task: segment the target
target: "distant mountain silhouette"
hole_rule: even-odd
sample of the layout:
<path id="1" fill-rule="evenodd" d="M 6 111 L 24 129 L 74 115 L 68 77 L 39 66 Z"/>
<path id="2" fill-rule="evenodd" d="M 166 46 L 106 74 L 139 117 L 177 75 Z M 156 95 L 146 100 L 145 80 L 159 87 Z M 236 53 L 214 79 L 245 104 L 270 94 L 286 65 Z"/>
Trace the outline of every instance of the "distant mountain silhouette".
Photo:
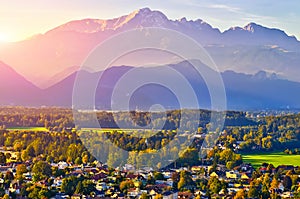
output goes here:
<path id="1" fill-rule="evenodd" d="M 279 79 L 275 74 L 271 74 L 261 71 L 254 75 L 249 75 L 232 71 L 226 71 L 220 74 L 223 79 L 226 93 L 227 103 L 228 109 L 244 110 L 255 109 L 264 109 L 268 108 L 273 109 L 300 108 L 300 83 L 287 80 Z M 162 86 L 156 85 L 150 85 L 142 86 L 142 84 L 140 89 L 136 91 L 132 97 L 130 108 L 148 109 L 155 104 L 161 104 L 169 108 L 180 108 L 178 100 L 174 94 Z M 100 80 L 96 94 L 96 107 L 103 109 L 111 109 L 111 96 L 117 81 L 127 72 L 134 68 L 127 66 L 121 66 L 107 69 Z M 188 81 L 192 87 L 198 98 L 199 104 L 201 108 L 210 108 L 211 102 L 207 86 L 204 80 L 188 62 L 180 62 L 182 63 L 167 65 L 181 73 Z M 43 91 L 48 100 L 46 105 L 71 106 L 73 86 L 76 74 L 74 73 L 55 85 Z M 140 68 L 141 74 L 155 74 L 160 75 L 164 66 L 152 67 Z M 180 82 L 177 81 L 176 77 L 168 76 L 169 79 L 173 79 L 172 84 L 180 88 Z M 89 77 L 94 78 L 99 75 L 103 72 L 94 73 L 84 72 Z M 211 73 L 217 73 L 202 64 L 200 70 L 207 70 Z M 191 107 L 182 107 L 186 109 Z"/>
<path id="2" fill-rule="evenodd" d="M 15 71 L 9 66 L 2 62 L 0 62 L 0 105 L 18 105 L 35 106 L 41 99 L 41 90 L 23 77 Z"/>
<path id="3" fill-rule="evenodd" d="M 300 108 L 300 83 L 287 80 L 279 79 L 276 74 L 272 74 L 261 71 L 253 75 L 238 73 L 231 71 L 226 71 L 221 74 L 225 87 L 228 109 L 244 110 L 255 109 L 264 109 L 268 108 L 273 109 Z M 51 106 L 58 106 L 71 107 L 74 83 L 77 73 L 75 72 L 54 85 L 46 89 L 40 89 L 32 84 L 6 64 L 0 62 L 0 105 Z M 166 74 L 164 68 L 169 67 L 179 72 L 188 82 L 197 96 L 200 108 L 211 108 L 211 101 L 209 92 L 206 83 L 202 77 L 189 62 L 185 61 L 180 63 L 153 67 L 142 67 L 137 69 L 141 75 L 155 75 L 159 78 L 168 78 L 173 86 L 181 88 L 181 83 L 176 76 Z M 180 107 L 180 102 L 176 95 L 163 86 L 154 84 L 141 85 L 131 97 L 130 104 L 130 108 L 135 109 L 135 108 L 148 110 L 153 104 L 160 104 L 169 109 L 176 108 L 192 108 L 192 104 L 187 104 L 188 107 Z M 111 109 L 112 98 L 111 98 L 117 82 L 129 71 L 136 68 L 128 66 L 110 67 L 104 71 L 96 72 L 80 71 L 88 78 L 98 78 L 102 75 L 97 86 L 96 96 L 95 94 L 96 107 L 102 109 Z M 198 66 L 201 71 L 209 71 L 205 74 L 215 74 L 216 72 L 199 62 Z M 187 101 L 189 96 L 184 96 Z M 134 77 L 131 81 L 135 81 Z M 126 95 L 126 93 L 121 94 Z"/>

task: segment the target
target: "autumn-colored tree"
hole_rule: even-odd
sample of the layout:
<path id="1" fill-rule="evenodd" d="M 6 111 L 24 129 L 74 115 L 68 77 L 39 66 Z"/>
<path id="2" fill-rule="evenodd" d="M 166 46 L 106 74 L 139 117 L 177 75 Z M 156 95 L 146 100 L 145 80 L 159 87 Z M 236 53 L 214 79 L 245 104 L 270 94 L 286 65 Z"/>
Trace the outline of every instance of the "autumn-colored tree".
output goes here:
<path id="1" fill-rule="evenodd" d="M 245 199 L 246 198 L 246 194 L 244 190 L 245 189 L 240 189 L 236 194 L 234 197 L 234 199 Z"/>
<path id="2" fill-rule="evenodd" d="M 125 180 L 127 181 L 123 181 L 119 184 L 121 185 L 119 186 L 121 191 L 125 193 L 127 192 L 127 190 L 134 187 L 134 183 L 130 180 Z"/>
<path id="3" fill-rule="evenodd" d="M 16 169 L 16 179 L 21 180 L 23 179 L 23 174 L 27 172 L 28 171 L 25 164 L 21 164 L 17 166 Z"/>
<path id="4" fill-rule="evenodd" d="M 157 194 L 154 198 L 155 199 L 163 199 L 163 196 L 161 194 Z"/>
<path id="5" fill-rule="evenodd" d="M 270 189 L 273 190 L 278 188 L 279 184 L 278 180 L 274 177 L 272 180 L 272 181 L 270 185 Z"/>

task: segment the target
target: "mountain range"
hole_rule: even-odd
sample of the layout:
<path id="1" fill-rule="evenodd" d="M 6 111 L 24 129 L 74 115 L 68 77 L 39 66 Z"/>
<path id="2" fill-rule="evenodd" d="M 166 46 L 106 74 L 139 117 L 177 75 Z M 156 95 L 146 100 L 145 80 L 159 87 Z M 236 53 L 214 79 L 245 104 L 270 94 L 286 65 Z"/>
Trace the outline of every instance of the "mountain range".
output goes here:
<path id="1" fill-rule="evenodd" d="M 1 44 L 0 49 L 0 78 L 1 83 L 0 90 L 1 94 L 0 105 L 31 105 L 35 106 L 44 105 L 71 106 L 72 89 L 77 70 L 92 49 L 100 43 L 114 35 L 130 29 L 148 27 L 161 27 L 178 31 L 189 36 L 201 44 L 208 51 L 220 70 L 225 85 L 229 109 L 278 108 L 300 108 L 300 102 L 300 66 L 300 42 L 293 36 L 287 35 L 284 31 L 274 28 L 268 28 L 252 22 L 243 27 L 233 27 L 223 32 L 200 19 L 196 20 L 188 20 L 184 18 L 176 20 L 170 20 L 161 11 L 153 11 L 148 8 L 144 8 L 121 17 L 109 20 L 87 19 L 72 21 L 57 27 L 43 34 L 37 35 L 20 42 Z M 134 63 L 130 66 L 113 67 L 104 72 L 105 87 L 99 86 L 97 96 L 103 100 L 97 105 L 102 108 L 109 108 L 111 92 L 117 79 L 133 67 Z M 185 62 L 169 65 L 179 71 L 185 76 L 197 92 L 198 98 L 209 97 L 207 90 L 202 78 L 195 75 L 195 71 Z M 143 92 L 137 93 L 136 104 L 140 101 L 145 102 L 146 97 L 149 101 L 149 105 L 162 99 L 154 94 L 163 92 L 162 88 L 150 86 Z M 171 95 L 161 103 L 172 102 L 168 105 L 176 107 L 178 102 L 170 100 Z M 89 75 L 99 75 L 104 71 L 85 71 Z M 205 108 L 211 103 L 208 99 L 199 103 Z M 145 72 L 149 70 L 159 71 L 165 66 L 159 66 L 154 69 L 144 68 Z"/>
<path id="2" fill-rule="evenodd" d="M 260 71 L 254 75 L 239 73 L 232 71 L 226 71 L 221 74 L 224 84 L 226 95 L 228 109 L 237 110 L 277 109 L 296 109 L 300 108 L 300 83 L 278 78 L 274 73 L 270 75 L 264 71 Z M 0 105 L 50 106 L 56 106 L 71 107 L 74 82 L 78 72 L 73 73 L 66 78 L 52 86 L 46 89 L 41 89 L 35 86 L 2 62 L 0 65 L 1 75 L 1 88 L 0 86 L 1 98 Z M 171 64 L 166 66 L 150 67 L 144 67 L 140 68 L 141 75 L 150 74 L 163 77 L 164 67 L 169 67 L 177 71 L 186 78 L 197 96 L 200 108 L 209 109 L 211 106 L 211 101 L 207 85 L 202 77 L 189 62 L 186 61 L 175 64 Z M 136 67 L 126 66 L 120 66 L 116 67 L 112 67 L 104 71 L 96 72 L 81 71 L 80 73 L 85 75 L 87 80 L 97 78 L 102 75 L 95 94 L 95 107 L 99 109 L 111 110 L 112 94 L 119 79 L 130 70 L 136 69 Z M 180 108 L 180 103 L 174 93 L 160 85 L 151 84 L 143 86 L 132 95 L 129 104 L 131 109 L 137 108 L 143 110 L 148 110 L 153 104 L 160 104 L 167 108 Z M 168 75 L 168 79 L 173 79 L 171 83 L 180 88 L 181 84 L 177 81 L 176 76 Z M 203 64 L 201 67 L 205 67 L 212 73 L 217 73 Z M 187 108 L 194 108 L 191 103 Z M 186 96 L 187 100 L 190 97 Z"/>

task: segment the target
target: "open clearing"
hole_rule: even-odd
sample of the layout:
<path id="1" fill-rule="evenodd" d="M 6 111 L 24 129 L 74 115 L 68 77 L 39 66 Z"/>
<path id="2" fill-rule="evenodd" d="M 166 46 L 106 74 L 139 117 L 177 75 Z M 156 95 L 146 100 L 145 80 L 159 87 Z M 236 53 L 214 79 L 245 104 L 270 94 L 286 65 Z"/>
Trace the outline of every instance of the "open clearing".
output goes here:
<path id="1" fill-rule="evenodd" d="M 37 132 L 39 131 L 48 132 L 49 130 L 44 127 L 9 127 L 11 128 L 7 128 L 7 130 L 12 131 L 33 131 Z"/>
<path id="2" fill-rule="evenodd" d="M 256 168 L 262 165 L 262 163 L 270 163 L 274 165 L 276 167 L 280 165 L 289 165 L 300 166 L 300 155 L 289 155 L 282 153 L 265 153 L 263 154 L 256 154 L 246 155 L 242 155 L 243 161 L 247 163 L 250 163 Z"/>

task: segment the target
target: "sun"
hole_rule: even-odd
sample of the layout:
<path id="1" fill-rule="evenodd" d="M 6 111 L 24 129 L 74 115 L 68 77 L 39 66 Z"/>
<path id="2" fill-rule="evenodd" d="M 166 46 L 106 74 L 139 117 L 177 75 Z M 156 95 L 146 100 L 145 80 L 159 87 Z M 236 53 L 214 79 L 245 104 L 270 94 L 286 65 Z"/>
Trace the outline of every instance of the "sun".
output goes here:
<path id="1" fill-rule="evenodd" d="M 0 42 L 9 42 L 10 39 L 9 34 L 3 33 L 4 32 L 0 32 Z"/>

